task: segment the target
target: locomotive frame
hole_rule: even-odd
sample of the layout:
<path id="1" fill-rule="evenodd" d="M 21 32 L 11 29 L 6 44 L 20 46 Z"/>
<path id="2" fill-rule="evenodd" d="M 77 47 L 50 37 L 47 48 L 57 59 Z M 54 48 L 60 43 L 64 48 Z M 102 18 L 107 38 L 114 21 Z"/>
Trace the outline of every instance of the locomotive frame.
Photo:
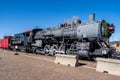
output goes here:
<path id="1" fill-rule="evenodd" d="M 42 29 L 36 29 L 38 28 L 28 31 L 26 31 L 22 33 L 19 34 L 21 35 L 15 34 L 11 39 L 10 43 L 10 47 L 13 51 L 14 50 L 16 45 L 18 46 L 18 50 L 23 51 L 30 52 L 34 53 L 39 54 L 51 55 L 52 56 L 58 53 L 61 54 L 68 54 L 66 55 L 73 54 L 78 55 L 78 56 L 86 58 L 95 58 L 99 56 L 100 57 L 114 57 L 113 55 L 115 52 L 116 51 L 107 44 L 110 36 L 114 33 L 114 29 L 115 29 L 114 25 L 112 23 L 111 25 L 107 22 L 105 20 L 95 21 L 95 14 L 90 14 L 89 17 L 89 21 L 84 23 L 85 22 L 80 22 L 82 21 L 75 17 L 71 23 L 67 22 L 66 22 L 63 24 L 59 24 L 58 27 L 54 28 Z M 18 43 L 19 42 L 21 43 Z"/>

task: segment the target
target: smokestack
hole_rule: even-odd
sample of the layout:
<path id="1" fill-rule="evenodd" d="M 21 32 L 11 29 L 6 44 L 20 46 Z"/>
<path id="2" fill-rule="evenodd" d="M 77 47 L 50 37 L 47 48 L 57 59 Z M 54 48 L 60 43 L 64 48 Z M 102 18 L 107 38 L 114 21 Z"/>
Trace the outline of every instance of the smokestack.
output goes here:
<path id="1" fill-rule="evenodd" d="M 89 14 L 89 22 L 91 23 L 95 21 L 95 14 Z"/>

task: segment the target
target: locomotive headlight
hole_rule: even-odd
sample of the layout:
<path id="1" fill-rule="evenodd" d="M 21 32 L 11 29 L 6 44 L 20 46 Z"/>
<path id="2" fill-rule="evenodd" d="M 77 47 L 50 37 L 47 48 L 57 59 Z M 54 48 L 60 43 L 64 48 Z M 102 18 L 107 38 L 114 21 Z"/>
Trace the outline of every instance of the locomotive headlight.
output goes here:
<path id="1" fill-rule="evenodd" d="M 114 28 L 113 26 L 109 26 L 108 29 L 109 30 L 111 31 L 115 29 Z"/>
<path id="2" fill-rule="evenodd" d="M 113 24 L 109 26 L 108 29 L 110 33 L 114 33 L 115 28 Z"/>
<path id="3" fill-rule="evenodd" d="M 107 54 L 107 51 L 106 50 L 102 50 L 102 54 Z"/>

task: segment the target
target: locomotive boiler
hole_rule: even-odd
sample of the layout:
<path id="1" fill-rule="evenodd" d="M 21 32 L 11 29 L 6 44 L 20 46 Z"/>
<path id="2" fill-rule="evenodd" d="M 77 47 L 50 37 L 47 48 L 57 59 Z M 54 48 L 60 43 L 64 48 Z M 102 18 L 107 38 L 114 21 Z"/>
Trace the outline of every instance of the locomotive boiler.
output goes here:
<path id="1" fill-rule="evenodd" d="M 75 17 L 74 17 L 72 21 L 73 22 L 67 22 L 63 24 L 59 24 L 56 28 L 50 28 L 36 32 L 35 36 L 33 38 L 33 42 L 31 44 L 32 47 L 36 53 L 39 53 L 47 55 L 54 55 L 58 53 L 63 54 L 75 54 L 81 56 L 79 57 L 94 58 L 98 56 L 106 57 L 111 56 L 114 52 L 114 50 L 110 48 L 108 44 L 106 43 L 109 41 L 109 37 L 111 36 L 114 31 L 114 25 L 107 22 L 105 20 L 95 21 L 95 14 L 90 14 L 89 17 L 89 21 L 87 22 L 80 22 L 82 21 Z"/>

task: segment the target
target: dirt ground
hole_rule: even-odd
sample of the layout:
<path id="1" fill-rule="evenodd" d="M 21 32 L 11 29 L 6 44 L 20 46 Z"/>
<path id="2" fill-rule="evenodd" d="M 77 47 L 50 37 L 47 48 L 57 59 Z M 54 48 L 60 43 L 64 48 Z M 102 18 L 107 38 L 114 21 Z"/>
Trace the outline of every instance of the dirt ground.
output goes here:
<path id="1" fill-rule="evenodd" d="M 67 66 L 55 64 L 54 61 L 55 57 L 46 56 L 42 55 L 38 55 L 32 54 L 27 55 L 27 53 L 17 52 L 20 54 L 18 55 L 14 55 L 15 52 L 11 51 L 1 50 L 0 48 L 0 80 L 120 80 L 120 77 L 118 76 L 114 76 L 109 74 L 97 72 L 95 70 L 96 64 L 95 62 L 85 61 L 79 61 L 84 65 L 82 65 L 78 67 L 74 68 Z"/>

